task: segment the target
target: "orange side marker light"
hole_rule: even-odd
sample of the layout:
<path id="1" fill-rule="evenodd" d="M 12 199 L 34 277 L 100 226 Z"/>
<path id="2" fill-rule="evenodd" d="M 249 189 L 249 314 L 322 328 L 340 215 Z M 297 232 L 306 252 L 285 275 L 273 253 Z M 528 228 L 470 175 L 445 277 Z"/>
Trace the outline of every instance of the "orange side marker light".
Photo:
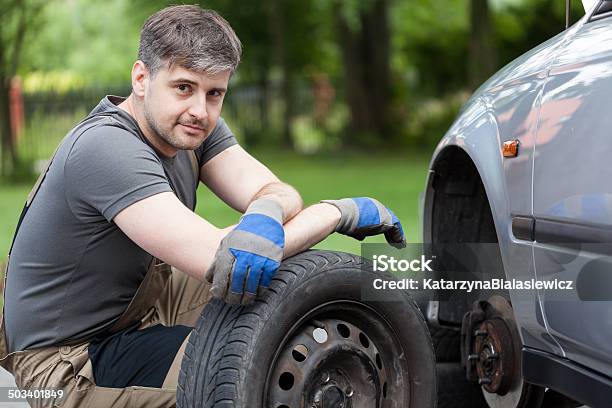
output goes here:
<path id="1" fill-rule="evenodd" d="M 518 155 L 519 141 L 517 140 L 511 140 L 503 143 L 502 151 L 504 157 L 515 157 Z"/>

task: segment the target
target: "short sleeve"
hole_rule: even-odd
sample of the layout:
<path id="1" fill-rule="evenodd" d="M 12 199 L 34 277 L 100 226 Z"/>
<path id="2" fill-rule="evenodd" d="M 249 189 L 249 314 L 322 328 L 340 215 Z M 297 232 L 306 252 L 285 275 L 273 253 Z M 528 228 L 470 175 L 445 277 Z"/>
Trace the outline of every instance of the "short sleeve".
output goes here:
<path id="1" fill-rule="evenodd" d="M 198 159 L 199 166 L 202 166 L 211 159 L 218 154 L 229 147 L 238 143 L 235 136 L 226 123 L 223 118 L 219 117 L 216 124 L 215 128 L 196 151 Z"/>
<path id="2" fill-rule="evenodd" d="M 92 210 L 102 215 L 110 222 L 122 210 L 138 201 L 159 193 L 172 191 L 164 172 L 161 162 L 151 147 L 134 135 L 124 129 L 110 126 L 100 126 L 89 130 L 80 135 L 72 146 L 67 156 L 64 168 L 67 201 L 73 213 L 79 218 L 91 216 Z"/>

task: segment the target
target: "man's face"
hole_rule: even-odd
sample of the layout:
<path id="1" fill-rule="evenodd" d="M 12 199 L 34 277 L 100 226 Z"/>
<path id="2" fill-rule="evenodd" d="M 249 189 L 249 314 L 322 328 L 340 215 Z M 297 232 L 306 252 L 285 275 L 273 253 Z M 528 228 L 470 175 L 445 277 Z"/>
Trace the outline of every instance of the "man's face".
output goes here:
<path id="1" fill-rule="evenodd" d="M 220 114 L 230 75 L 229 71 L 213 75 L 193 71 L 174 65 L 170 70 L 164 67 L 159 69 L 154 77 L 148 79 L 144 94 L 144 115 L 148 126 L 159 142 L 180 150 L 194 150 L 199 146 L 215 127 L 218 118 Z"/>

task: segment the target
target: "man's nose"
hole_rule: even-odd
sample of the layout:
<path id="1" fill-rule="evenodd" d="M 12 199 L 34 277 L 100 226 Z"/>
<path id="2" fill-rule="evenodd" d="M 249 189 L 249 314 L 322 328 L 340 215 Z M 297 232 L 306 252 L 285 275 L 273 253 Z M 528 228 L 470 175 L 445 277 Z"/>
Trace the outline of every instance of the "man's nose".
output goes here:
<path id="1" fill-rule="evenodd" d="M 206 103 L 206 95 L 194 98 L 193 102 L 190 107 L 189 111 L 188 111 L 190 115 L 199 120 L 204 120 L 208 118 L 207 108 Z"/>

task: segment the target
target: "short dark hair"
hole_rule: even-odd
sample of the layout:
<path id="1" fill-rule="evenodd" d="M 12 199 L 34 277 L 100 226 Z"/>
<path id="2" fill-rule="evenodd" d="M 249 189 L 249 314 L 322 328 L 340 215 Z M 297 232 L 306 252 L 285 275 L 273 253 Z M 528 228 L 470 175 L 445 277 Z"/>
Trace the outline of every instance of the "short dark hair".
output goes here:
<path id="1" fill-rule="evenodd" d="M 233 74 L 239 65 L 242 49 L 241 42 L 227 21 L 214 11 L 203 9 L 196 5 L 179 5 L 165 8 L 155 13 L 146 20 L 141 31 L 138 59 L 143 61 L 153 76 L 163 64 L 168 63 L 168 68 L 176 64 L 184 68 L 214 74 L 228 70 Z"/>

